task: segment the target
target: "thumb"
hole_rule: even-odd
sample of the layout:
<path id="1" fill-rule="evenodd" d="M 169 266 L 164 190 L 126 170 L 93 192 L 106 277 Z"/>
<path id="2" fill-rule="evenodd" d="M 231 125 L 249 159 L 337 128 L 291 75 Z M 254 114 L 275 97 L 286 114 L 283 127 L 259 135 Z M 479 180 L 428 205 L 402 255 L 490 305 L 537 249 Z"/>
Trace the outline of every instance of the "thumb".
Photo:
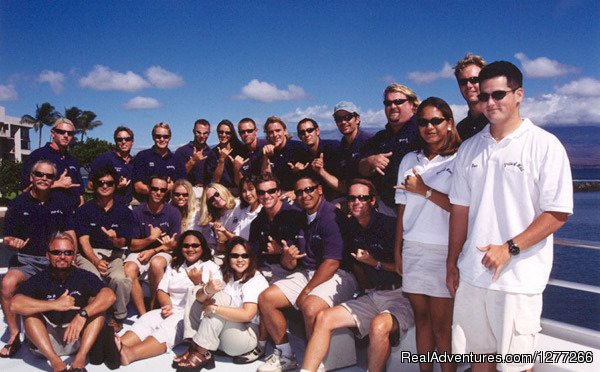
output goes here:
<path id="1" fill-rule="evenodd" d="M 495 281 L 496 281 L 499 276 L 500 273 L 502 269 L 502 266 L 500 265 L 496 267 L 494 274 L 492 278 L 493 283 Z"/>
<path id="2" fill-rule="evenodd" d="M 324 158 L 324 154 L 325 153 L 321 152 L 319 158 L 322 159 Z"/>
<path id="3" fill-rule="evenodd" d="M 29 238 L 25 240 L 23 244 L 24 245 L 25 245 L 29 242 L 30 238 Z"/>
<path id="4" fill-rule="evenodd" d="M 61 177 L 65 176 L 67 173 L 67 169 L 64 169 L 63 174 L 62 172 Z"/>
<path id="5" fill-rule="evenodd" d="M 64 297 L 68 296 L 69 292 L 67 288 L 65 291 L 60 297 Z"/>
<path id="6" fill-rule="evenodd" d="M 386 156 L 384 157 L 389 157 L 394 153 L 390 151 L 390 152 L 383 154 L 382 155 Z"/>
<path id="7" fill-rule="evenodd" d="M 357 257 L 356 253 L 353 253 L 352 251 L 351 255 L 356 259 Z"/>
<path id="8" fill-rule="evenodd" d="M 489 251 L 490 247 L 489 244 L 488 246 L 482 247 L 478 247 L 476 248 L 482 252 L 486 252 Z"/>
<path id="9" fill-rule="evenodd" d="M 273 242 L 274 240 L 269 234 L 268 238 L 269 242 Z"/>
<path id="10" fill-rule="evenodd" d="M 395 184 L 394 189 L 406 190 L 406 188 L 404 184 L 398 184 L 400 185 L 396 185 Z"/>
<path id="11" fill-rule="evenodd" d="M 282 247 L 283 249 L 287 249 L 289 248 L 287 242 L 285 240 L 281 240 Z"/>
<path id="12" fill-rule="evenodd" d="M 103 226 L 101 226 L 101 231 L 106 234 L 108 234 L 108 230 Z"/>
<path id="13" fill-rule="evenodd" d="M 228 155 L 229 160 L 232 162 L 234 162 L 235 159 L 230 155 Z"/>
<path id="14" fill-rule="evenodd" d="M 412 173 L 416 176 L 417 176 L 419 175 L 416 168 L 417 167 L 413 167 L 412 169 Z"/>

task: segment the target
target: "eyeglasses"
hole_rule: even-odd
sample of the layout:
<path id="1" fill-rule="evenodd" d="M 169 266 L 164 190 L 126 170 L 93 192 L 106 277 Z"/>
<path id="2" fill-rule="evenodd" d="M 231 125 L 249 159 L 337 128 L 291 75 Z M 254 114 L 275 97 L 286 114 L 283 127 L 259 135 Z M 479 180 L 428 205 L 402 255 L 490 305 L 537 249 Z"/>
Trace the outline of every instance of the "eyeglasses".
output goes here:
<path id="1" fill-rule="evenodd" d="M 75 132 L 76 131 L 62 130 L 64 129 L 53 128 L 53 131 L 58 134 L 61 135 L 67 134 L 69 136 L 74 136 Z"/>
<path id="2" fill-rule="evenodd" d="M 191 248 L 196 249 L 202 246 L 198 243 L 193 243 L 187 244 L 189 243 L 183 243 L 182 246 L 182 248 Z"/>
<path id="3" fill-rule="evenodd" d="M 173 196 L 176 197 L 189 197 L 189 195 L 186 191 L 186 193 L 173 192 Z"/>
<path id="4" fill-rule="evenodd" d="M 231 135 L 231 131 L 227 131 L 219 130 L 217 132 L 218 135 L 226 135 L 230 136 Z"/>
<path id="5" fill-rule="evenodd" d="M 263 190 L 257 189 L 256 191 L 258 196 L 263 196 L 266 194 L 267 194 L 271 195 L 276 193 L 279 189 L 277 188 L 272 188 L 267 190 Z"/>
<path id="6" fill-rule="evenodd" d="M 98 180 L 99 181 L 95 181 L 94 184 L 97 187 L 101 187 L 105 186 L 108 187 L 112 187 L 115 185 L 115 181 L 113 180 L 108 181 Z"/>
<path id="7" fill-rule="evenodd" d="M 349 202 L 353 202 L 357 200 L 363 202 L 371 201 L 373 197 L 371 196 L 373 195 L 349 195 L 348 194 L 347 199 Z"/>
<path id="8" fill-rule="evenodd" d="M 355 114 L 351 113 L 344 115 L 335 115 L 333 116 L 334 120 L 336 123 L 340 123 L 344 121 L 348 121 L 352 120 L 355 116 Z"/>
<path id="9" fill-rule="evenodd" d="M 399 106 L 408 101 L 408 99 L 397 99 L 395 100 L 384 100 L 383 102 L 385 107 L 388 107 L 392 105 L 393 104 L 397 106 Z"/>
<path id="10" fill-rule="evenodd" d="M 298 130 L 298 135 L 299 137 L 303 136 L 308 133 L 309 134 L 313 133 L 316 129 L 315 127 L 311 127 L 303 130 Z"/>
<path id="11" fill-rule="evenodd" d="M 116 139 L 115 137 L 115 142 L 128 142 L 132 141 L 132 137 L 117 137 Z"/>
<path id="12" fill-rule="evenodd" d="M 220 197 L 220 196 L 219 192 L 215 192 L 212 196 L 208 198 L 208 203 L 211 204 L 216 200 L 216 198 Z"/>
<path id="13" fill-rule="evenodd" d="M 46 178 L 52 180 L 55 178 L 55 174 L 53 173 L 46 173 L 38 171 L 32 171 L 32 173 L 35 177 L 40 178 Z"/>
<path id="14" fill-rule="evenodd" d="M 446 118 L 434 117 L 430 119 L 420 118 L 416 120 L 416 122 L 419 127 L 427 127 L 430 123 L 434 126 L 439 126 L 442 122 L 446 121 Z"/>
<path id="15" fill-rule="evenodd" d="M 202 136 L 207 136 L 211 133 L 208 131 L 202 131 L 196 130 L 194 131 L 197 135 Z"/>
<path id="16" fill-rule="evenodd" d="M 75 252 L 74 250 L 67 250 L 63 251 L 59 250 L 49 250 L 48 253 L 54 256 L 58 256 L 63 255 L 68 256 L 72 256 L 76 253 Z"/>
<path id="17" fill-rule="evenodd" d="M 249 134 L 255 131 L 257 129 L 255 128 L 251 129 L 241 130 L 243 129 L 238 130 L 238 132 L 240 135 Z"/>
<path id="18" fill-rule="evenodd" d="M 479 81 L 479 77 L 475 76 L 471 77 L 458 79 L 458 84 L 461 86 L 467 85 L 467 83 L 476 84 L 478 84 L 480 80 Z"/>
<path id="19" fill-rule="evenodd" d="M 229 256 L 232 259 L 236 259 L 240 258 L 245 259 L 247 259 L 251 256 L 247 253 L 241 253 L 243 254 L 235 253 L 230 253 Z"/>
<path id="20" fill-rule="evenodd" d="M 169 139 L 170 137 L 170 135 L 166 134 L 155 134 L 154 137 L 154 139 Z"/>
<path id="21" fill-rule="evenodd" d="M 151 192 L 155 192 L 165 193 L 169 190 L 166 188 L 162 188 L 151 186 L 150 189 Z"/>
<path id="22" fill-rule="evenodd" d="M 514 93 L 518 88 L 517 89 L 513 89 L 506 91 L 499 90 L 491 93 L 481 93 L 477 95 L 478 100 L 483 103 L 487 102 L 491 96 L 494 101 L 499 101 L 503 99 L 508 93 L 512 92 Z"/>
<path id="23" fill-rule="evenodd" d="M 294 194 L 298 197 L 301 197 L 305 192 L 305 194 L 309 194 L 315 191 L 318 187 L 319 186 L 316 185 L 308 187 L 302 189 L 298 189 L 294 190 Z"/>

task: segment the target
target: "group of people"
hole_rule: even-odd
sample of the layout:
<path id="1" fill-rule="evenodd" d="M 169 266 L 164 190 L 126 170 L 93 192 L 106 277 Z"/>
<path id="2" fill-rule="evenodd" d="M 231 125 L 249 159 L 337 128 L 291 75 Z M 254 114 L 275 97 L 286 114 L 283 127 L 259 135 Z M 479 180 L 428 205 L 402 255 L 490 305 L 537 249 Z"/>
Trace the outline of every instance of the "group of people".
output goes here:
<path id="1" fill-rule="evenodd" d="M 409 87 L 393 83 L 384 90 L 383 101 L 388 124 L 373 136 L 360 128 L 360 113 L 352 102 L 340 101 L 332 114 L 342 137 L 340 141 L 320 139 L 319 123 L 308 117 L 297 123 L 298 141 L 292 140 L 284 120 L 273 115 L 264 122 L 265 139 L 258 138 L 257 124 L 250 118 L 241 119 L 236 127 L 226 119 L 217 124 L 218 146 L 207 146 L 211 123 L 201 118 L 193 124 L 194 139 L 174 152 L 169 149 L 172 128 L 161 122 L 152 127 L 153 147 L 131 156 L 134 134 L 127 126 L 114 130 L 115 150 L 99 156 L 92 162 L 89 183 L 84 186 L 76 161 L 67 151 L 75 131 L 68 119 L 58 119 L 51 130 L 52 142 L 30 154 L 23 167 L 22 193 L 10 203 L 4 223 L 4 244 L 16 253 L 2 282 L 2 307 L 10 336 L 0 355 L 11 358 L 21 346 L 18 315 L 22 315 L 29 344 L 48 359 L 55 372 L 67 368 L 59 355 L 76 352 L 70 370 L 83 370 L 87 354 L 103 328 L 110 327 L 121 365 L 162 354 L 182 341 L 190 345 L 185 353 L 175 356 L 172 365 L 180 371 L 214 367 L 214 351 L 221 350 L 241 365 L 264 358 L 260 372 L 292 370 L 299 366 L 287 336 L 286 308 L 301 311 L 308 343 L 301 367 L 307 371 L 322 371 L 334 329 L 352 327 L 358 337 L 369 336 L 368 371 L 384 371 L 392 349 L 415 324 L 417 353 L 532 353 L 540 327 L 541 299 L 552 265 L 552 233 L 564 224 L 573 207 L 570 167 L 564 148 L 556 138 L 519 114 L 524 95 L 521 71 L 505 60 L 488 64 L 480 57 L 469 53 L 454 67 L 458 86 L 469 107 L 468 117 L 456 124 L 449 104 L 434 96 L 421 101 Z M 533 365 L 504 363 L 474 365 L 477 370 L 527 370 Z M 130 329 L 121 334 L 130 301 L 140 316 Z M 86 186 L 95 196 L 84 204 L 82 194 Z M 142 282 L 148 280 L 150 298 L 145 298 Z M 433 370 L 433 363 L 421 362 L 421 371 Z M 455 364 L 443 363 L 442 371 L 454 371 Z M 274 346 L 272 355 L 265 356 L 269 339 Z"/>

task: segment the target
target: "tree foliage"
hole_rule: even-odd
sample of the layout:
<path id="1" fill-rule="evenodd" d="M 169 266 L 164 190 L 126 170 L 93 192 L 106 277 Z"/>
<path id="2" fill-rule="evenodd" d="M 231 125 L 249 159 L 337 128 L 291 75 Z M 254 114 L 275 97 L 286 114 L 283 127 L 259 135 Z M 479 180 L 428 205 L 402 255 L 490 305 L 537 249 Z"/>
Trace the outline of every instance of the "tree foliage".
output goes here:
<path id="1" fill-rule="evenodd" d="M 89 172 L 92 161 L 99 155 L 102 153 L 114 150 L 115 146 L 111 143 L 107 141 L 101 139 L 93 138 L 88 138 L 84 141 L 79 141 L 73 144 L 70 148 L 70 152 L 77 160 L 80 166 L 84 168 Z"/>
<path id="2" fill-rule="evenodd" d="M 22 163 L 14 160 L 8 159 L 3 159 L 0 163 L 0 193 L 3 199 L 11 199 L 18 195 L 19 188 L 19 183 L 21 175 L 22 167 Z"/>
<path id="3" fill-rule="evenodd" d="M 42 141 L 42 136 L 43 126 L 46 125 L 51 126 L 57 118 L 61 116 L 59 112 L 56 111 L 54 106 L 47 102 L 45 102 L 40 106 L 36 104 L 36 109 L 35 116 L 30 115 L 26 114 L 22 116 L 20 121 L 21 123 L 32 124 L 35 131 L 39 133 L 39 140 L 38 147 L 41 147 Z"/>
<path id="4" fill-rule="evenodd" d="M 87 136 L 87 132 L 96 128 L 103 124 L 101 120 L 95 120 L 97 116 L 93 111 L 82 110 L 75 106 L 69 108 L 65 108 L 65 112 L 64 117 L 72 121 L 74 124 L 76 131 L 81 134 L 80 141 L 84 142 L 83 141 L 86 136 Z"/>

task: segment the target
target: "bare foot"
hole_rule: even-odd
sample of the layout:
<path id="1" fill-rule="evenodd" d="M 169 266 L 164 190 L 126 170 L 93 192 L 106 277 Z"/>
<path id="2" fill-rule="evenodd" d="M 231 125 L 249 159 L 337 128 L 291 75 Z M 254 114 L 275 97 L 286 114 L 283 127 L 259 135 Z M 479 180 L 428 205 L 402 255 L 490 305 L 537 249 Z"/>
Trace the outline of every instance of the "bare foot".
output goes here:
<path id="1" fill-rule="evenodd" d="M 52 367 L 52 369 L 54 372 L 65 371 L 67 368 L 66 364 L 59 358 L 58 360 L 54 362 L 50 362 Z"/>
<path id="2" fill-rule="evenodd" d="M 115 334 L 115 344 L 120 354 L 120 361 L 122 366 L 126 366 L 132 362 L 130 352 L 130 350 L 128 346 L 122 344 L 121 339 L 121 337 L 117 334 Z"/>
<path id="3" fill-rule="evenodd" d="M 6 343 L 6 345 L 11 345 L 20 335 L 19 333 L 15 333 L 10 335 L 8 340 Z M 0 355 L 3 357 L 8 357 L 10 351 L 6 346 L 0 349 Z"/>

